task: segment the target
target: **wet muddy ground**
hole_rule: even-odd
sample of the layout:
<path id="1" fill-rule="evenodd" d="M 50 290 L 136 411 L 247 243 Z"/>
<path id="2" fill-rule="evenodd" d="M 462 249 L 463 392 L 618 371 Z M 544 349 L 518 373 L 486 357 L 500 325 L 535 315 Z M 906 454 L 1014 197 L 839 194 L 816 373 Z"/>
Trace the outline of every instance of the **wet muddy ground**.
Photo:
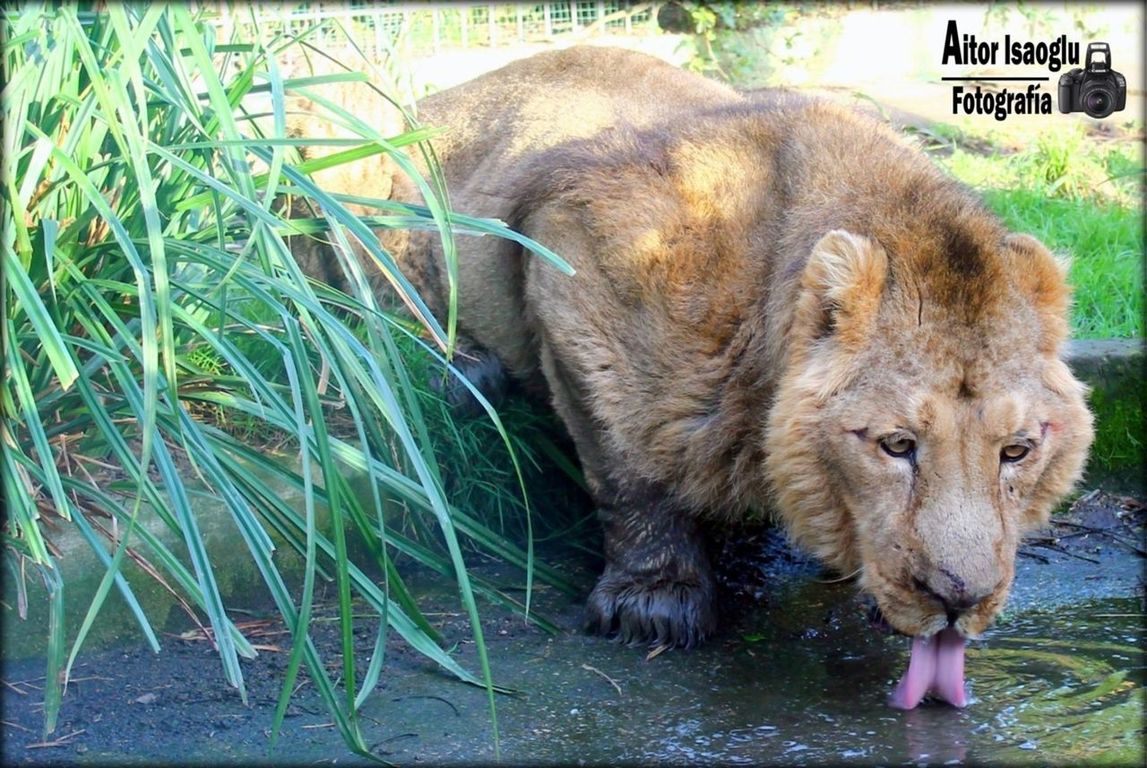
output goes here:
<path id="1" fill-rule="evenodd" d="M 1144 509 L 1137 500 L 1096 492 L 1085 496 L 1049 530 L 1029 539 L 1020 553 L 1014 597 L 997 625 L 967 651 L 967 675 L 973 700 L 965 710 L 927 704 L 906 713 L 888 708 L 884 700 L 907 663 L 908 641 L 871 631 L 853 585 L 836 581 L 788 549 L 775 533 L 762 531 L 726 550 L 723 560 L 728 623 L 722 635 L 698 651 L 664 653 L 647 660 L 645 652 L 579 633 L 580 604 L 542 591 L 539 607 L 566 632 L 552 637 L 489 605 L 482 611 L 495 679 L 519 692 L 496 697 L 501 761 L 522 764 L 918 764 L 1142 764 L 1144 756 Z M 243 662 L 251 706 L 223 683 L 219 662 L 202 635 L 169 636 L 158 656 L 141 646 L 84 654 L 74 672 L 55 733 L 46 740 L 42 733 L 42 661 L 5 662 L 3 673 L 3 764 L 296 764 L 368 762 L 349 753 L 304 676 L 276 747 L 269 751 L 269 733 L 290 639 L 274 621 L 252 615 L 249 636 L 262 649 L 257 659 Z M 375 755 L 396 764 L 491 763 L 496 757 L 486 692 L 453 679 L 395 640 L 389 649 L 383 683 L 362 710 L 362 729 Z M 448 588 L 425 583 L 432 614 L 468 669 L 479 668 L 467 625 Z M 319 620 L 313 634 L 326 660 L 338 664 L 335 622 Z M 373 627 L 363 625 L 359 639 L 364 661 L 373 639 Z"/>

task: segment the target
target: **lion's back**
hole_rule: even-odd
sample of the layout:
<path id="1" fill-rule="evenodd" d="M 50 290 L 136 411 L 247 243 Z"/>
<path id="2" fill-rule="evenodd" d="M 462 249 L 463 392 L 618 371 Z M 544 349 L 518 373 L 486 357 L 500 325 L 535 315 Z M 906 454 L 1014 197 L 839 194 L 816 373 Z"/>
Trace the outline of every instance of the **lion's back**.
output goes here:
<path id="1" fill-rule="evenodd" d="M 577 145 L 597 147 L 591 151 L 610 153 L 610 137 L 620 132 L 641 132 L 744 102 L 741 96 L 724 85 L 696 77 L 654 57 L 621 49 L 585 46 L 544 53 L 516 62 L 418 102 L 418 122 L 444 129 L 433 145 L 443 169 L 452 209 L 471 216 L 494 218 L 514 223 L 535 181 L 548 175 L 548 153 Z M 494 238 L 466 238 L 460 241 L 458 308 L 461 325 L 473 340 L 496 353 L 511 371 L 527 376 L 537 368 L 533 332 L 526 323 L 523 259 L 537 258 L 523 254 L 516 244 Z M 444 306 L 449 287 L 444 269 L 427 269 L 427 263 L 442 260 L 434 240 L 420 247 L 418 241 L 397 256 L 423 292 L 438 293 L 431 305 Z M 420 203 L 420 194 L 409 180 L 396 180 L 395 198 Z"/>
<path id="2" fill-rule="evenodd" d="M 482 164 L 505 163 L 506 157 L 592 136 L 619 125 L 644 128 L 685 115 L 740 102 L 743 98 L 726 86 L 694 76 L 655 57 L 622 49 L 581 46 L 547 52 L 513 63 L 454 88 L 427 97 L 419 103 L 419 121 L 447 129 L 436 148 L 447 167 L 447 173 L 464 186 L 474 170 Z"/>

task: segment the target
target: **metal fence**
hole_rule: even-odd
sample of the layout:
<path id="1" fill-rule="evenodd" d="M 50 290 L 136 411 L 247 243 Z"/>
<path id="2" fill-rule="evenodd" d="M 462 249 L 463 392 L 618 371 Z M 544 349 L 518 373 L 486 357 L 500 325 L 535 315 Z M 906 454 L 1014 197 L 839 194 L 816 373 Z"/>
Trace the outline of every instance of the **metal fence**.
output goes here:
<path id="1" fill-rule="evenodd" d="M 275 35 L 294 36 L 317 27 L 308 37 L 313 43 L 334 47 L 351 42 L 373 58 L 382 58 L 388 54 L 420 55 L 467 48 L 490 48 L 548 41 L 571 36 L 641 35 L 656 29 L 655 2 L 636 3 L 629 0 L 584 0 L 569 2 L 499 4 L 471 2 L 443 3 L 393 3 L 385 4 L 344 2 L 258 3 L 247 6 L 228 3 L 220 7 L 220 23 L 244 36 L 256 24 L 262 36 Z"/>

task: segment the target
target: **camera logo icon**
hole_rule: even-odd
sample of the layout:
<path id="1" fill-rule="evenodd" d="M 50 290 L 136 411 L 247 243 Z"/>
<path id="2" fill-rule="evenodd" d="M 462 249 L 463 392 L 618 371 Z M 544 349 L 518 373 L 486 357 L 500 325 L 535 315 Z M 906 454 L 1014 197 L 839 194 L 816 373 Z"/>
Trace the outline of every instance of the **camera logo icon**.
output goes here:
<path id="1" fill-rule="evenodd" d="M 1058 88 L 1058 108 L 1061 113 L 1082 112 L 1093 118 L 1104 118 L 1116 111 L 1123 111 L 1126 101 L 1126 80 L 1122 74 L 1111 69 L 1111 55 L 1109 45 L 1103 41 L 1088 44 L 1084 69 L 1074 68 L 1060 77 Z M 1094 54 L 1102 54 L 1102 60 Z"/>

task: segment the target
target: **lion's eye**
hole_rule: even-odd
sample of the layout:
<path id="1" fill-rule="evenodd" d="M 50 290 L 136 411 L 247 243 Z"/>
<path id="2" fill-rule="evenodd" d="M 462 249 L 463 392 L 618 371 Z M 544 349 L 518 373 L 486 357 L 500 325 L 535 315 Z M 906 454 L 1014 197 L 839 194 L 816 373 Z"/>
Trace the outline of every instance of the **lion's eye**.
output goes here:
<path id="1" fill-rule="evenodd" d="M 914 453 L 916 446 L 916 442 L 910 437 L 898 434 L 883 438 L 880 442 L 882 449 L 891 456 L 898 458 L 909 458 Z"/>
<path id="2" fill-rule="evenodd" d="M 1030 447 L 1023 444 L 1012 444 L 1006 446 L 1001 449 L 1000 460 L 1006 463 L 1018 462 L 1028 455 L 1030 451 Z"/>

